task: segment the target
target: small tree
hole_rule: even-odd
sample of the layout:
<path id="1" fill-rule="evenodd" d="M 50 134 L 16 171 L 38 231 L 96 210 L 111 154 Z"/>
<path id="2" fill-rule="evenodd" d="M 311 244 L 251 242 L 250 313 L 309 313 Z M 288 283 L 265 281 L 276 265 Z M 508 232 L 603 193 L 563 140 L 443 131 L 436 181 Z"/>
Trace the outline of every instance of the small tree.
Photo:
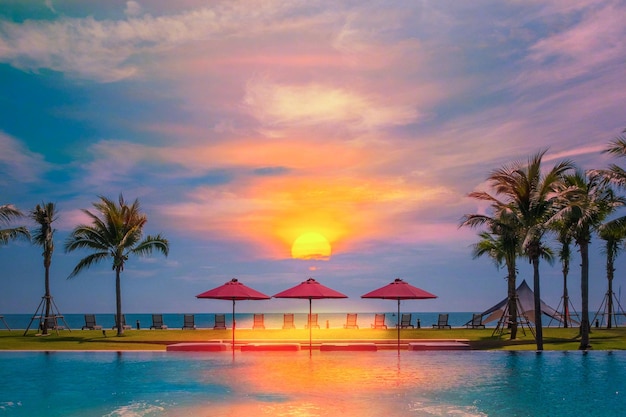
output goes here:
<path id="1" fill-rule="evenodd" d="M 109 258 L 113 261 L 112 268 L 115 272 L 116 282 L 116 324 L 118 337 L 123 335 L 121 299 L 121 273 L 130 255 L 150 255 L 154 249 L 167 256 L 169 251 L 169 242 L 160 235 L 152 236 L 147 236 L 142 241 L 143 229 L 147 221 L 147 216 L 141 212 L 138 199 L 129 206 L 120 194 L 118 204 L 108 198 L 100 196 L 100 201 L 93 204 L 97 212 L 93 213 L 88 210 L 82 210 L 92 221 L 92 225 L 78 225 L 69 236 L 65 246 L 66 253 L 83 248 L 93 250 L 92 254 L 79 261 L 69 277 L 71 278 L 94 264 Z"/>
<path id="2" fill-rule="evenodd" d="M 613 299 L 614 295 L 613 290 L 613 282 L 615 270 L 614 263 L 618 255 L 624 248 L 623 243 L 626 238 L 626 232 L 623 227 L 617 226 L 610 222 L 599 227 L 598 235 L 604 242 L 604 246 L 603 251 L 606 256 L 606 275 L 608 284 L 607 297 L 607 328 L 611 330 L 614 313 Z"/>
<path id="3" fill-rule="evenodd" d="M 473 245 L 473 257 L 477 258 L 484 255 L 490 256 L 499 269 L 504 263 L 507 269 L 507 291 L 509 322 L 511 323 L 511 329 L 510 340 L 516 339 L 518 325 L 517 312 L 516 279 L 517 275 L 516 260 L 520 252 L 520 244 L 518 234 L 515 225 L 515 218 L 508 216 L 506 212 L 501 211 L 499 218 L 490 217 L 485 215 L 475 214 L 465 215 L 460 226 L 477 227 L 481 225 L 486 225 L 489 230 L 479 233 L 480 241 Z M 480 199 L 483 195 L 471 193 L 470 196 Z"/>

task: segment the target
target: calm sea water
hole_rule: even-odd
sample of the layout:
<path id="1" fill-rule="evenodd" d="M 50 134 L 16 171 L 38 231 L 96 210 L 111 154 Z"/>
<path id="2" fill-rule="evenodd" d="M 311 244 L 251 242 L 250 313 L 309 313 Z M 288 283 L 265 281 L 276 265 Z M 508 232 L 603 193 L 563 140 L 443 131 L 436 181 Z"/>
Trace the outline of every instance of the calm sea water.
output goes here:
<path id="1" fill-rule="evenodd" d="M 321 327 L 342 328 L 346 321 L 346 312 L 342 313 L 318 313 L 318 322 Z M 26 329 L 33 315 L 26 314 L 4 314 L 5 319 L 12 329 Z M 152 323 L 152 314 L 133 314 L 125 314 L 127 324 L 136 328 L 138 320 L 140 328 L 149 328 Z M 418 318 L 422 327 L 432 327 L 432 323 L 437 323 L 438 313 L 411 312 L 412 316 L 412 324 L 416 327 Z M 455 312 L 449 314 L 449 322 L 453 327 L 462 326 L 472 318 L 472 312 Z M 283 324 L 283 313 L 265 313 L 264 319 L 266 328 L 281 328 Z M 164 323 L 171 329 L 182 328 L 184 314 L 163 314 Z M 65 314 L 64 319 L 71 329 L 80 329 L 85 323 L 83 314 Z M 195 314 L 195 322 L 198 328 L 212 328 L 214 324 L 214 314 Z M 252 328 L 253 320 L 253 313 L 236 313 L 237 328 Z M 374 313 L 358 313 L 357 324 L 363 328 L 369 328 L 374 321 Z M 114 314 L 96 314 L 97 323 L 108 329 L 112 328 L 114 324 Z M 295 326 L 303 329 L 307 319 L 307 313 L 295 313 Z M 390 328 L 395 326 L 397 322 L 397 312 L 386 312 L 386 323 Z M 226 313 L 227 326 L 231 328 L 232 313 Z M 36 329 L 39 321 L 35 321 L 30 329 Z M 495 327 L 496 322 L 490 324 Z M 0 330 L 3 325 L 0 321 Z"/>
<path id="2" fill-rule="evenodd" d="M 87 416 L 122 417 L 187 416 L 237 417 L 242 416 L 359 417 L 444 416 L 623 416 L 626 388 L 626 352 L 470 352 L 404 352 L 399 356 L 393 351 L 365 352 L 314 352 L 313 356 L 302 352 L 272 352 L 208 353 L 154 352 L 0 352 L 0 416 L 23 417 L 83 417 Z"/>

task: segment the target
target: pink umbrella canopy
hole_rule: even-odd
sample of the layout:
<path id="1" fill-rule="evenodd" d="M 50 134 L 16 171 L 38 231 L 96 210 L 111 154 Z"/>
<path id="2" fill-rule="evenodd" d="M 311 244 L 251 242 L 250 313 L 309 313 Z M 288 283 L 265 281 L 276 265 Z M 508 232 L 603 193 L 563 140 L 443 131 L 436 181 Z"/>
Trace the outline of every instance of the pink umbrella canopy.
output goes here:
<path id="1" fill-rule="evenodd" d="M 360 297 L 363 298 L 392 299 L 397 300 L 398 308 L 397 342 L 399 355 L 400 349 L 400 300 L 419 299 L 428 299 L 437 298 L 437 296 L 414 286 L 401 279 L 397 278 L 394 281 L 382 287 L 365 294 Z"/>
<path id="2" fill-rule="evenodd" d="M 395 300 L 418 299 L 426 299 L 437 298 L 437 296 L 414 286 L 401 279 L 397 278 L 392 282 L 382 287 L 361 296 L 363 298 L 393 299 Z"/>
<path id="3" fill-rule="evenodd" d="M 347 296 L 321 284 L 312 278 L 308 278 L 307 280 L 291 288 L 274 295 L 273 298 L 288 298 L 311 299 L 340 298 L 347 298 Z"/>
<path id="4" fill-rule="evenodd" d="M 263 300 L 270 299 L 270 297 L 241 283 L 235 277 L 232 280 L 220 286 L 197 295 L 197 298 L 232 300 L 233 308 L 232 318 L 233 322 L 232 329 L 232 349 L 235 350 L 235 330 L 236 326 L 235 311 L 235 302 L 238 300 Z"/>
<path id="5" fill-rule="evenodd" d="M 307 280 L 293 287 L 276 294 L 272 297 L 277 298 L 286 298 L 309 299 L 309 317 L 311 317 L 312 311 L 312 299 L 339 298 L 347 298 L 346 295 L 332 289 L 321 284 L 312 278 L 308 278 Z M 312 337 L 312 326 L 309 325 L 309 351 L 311 355 Z"/>
<path id="6" fill-rule="evenodd" d="M 235 277 L 233 279 L 220 286 L 197 295 L 197 298 L 219 299 L 228 300 L 257 300 L 270 299 L 270 297 L 241 283 Z"/>

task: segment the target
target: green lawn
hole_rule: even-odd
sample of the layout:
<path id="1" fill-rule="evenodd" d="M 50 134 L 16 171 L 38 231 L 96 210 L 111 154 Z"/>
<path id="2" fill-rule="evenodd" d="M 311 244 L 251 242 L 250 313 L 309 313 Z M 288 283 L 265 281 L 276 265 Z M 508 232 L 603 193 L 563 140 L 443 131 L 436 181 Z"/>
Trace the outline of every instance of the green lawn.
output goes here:
<path id="1" fill-rule="evenodd" d="M 201 330 L 127 330 L 122 337 L 115 336 L 115 331 L 107 330 L 105 337 L 101 331 L 78 330 L 53 332 L 48 336 L 37 336 L 33 330 L 23 337 L 23 330 L 0 331 L 0 350 L 165 350 L 167 344 L 186 342 L 204 342 L 210 340 L 222 340 L 229 342 L 232 336 L 231 330 Z M 508 334 L 492 337 L 493 329 L 455 329 L 442 330 L 430 329 L 401 330 L 401 339 L 468 339 L 474 349 L 535 350 L 535 341 L 528 331 L 515 341 L 508 340 Z M 313 340 L 319 342 L 326 340 L 387 340 L 392 344 L 398 336 L 396 330 L 350 329 L 314 329 Z M 264 330 L 238 329 L 236 333 L 237 342 L 268 342 L 282 340 L 308 342 L 309 332 L 303 329 L 289 330 L 270 329 Z M 544 350 L 578 350 L 578 329 L 544 328 Z M 626 350 L 626 328 L 617 328 L 609 330 L 593 328 L 591 335 L 591 343 L 594 350 Z"/>

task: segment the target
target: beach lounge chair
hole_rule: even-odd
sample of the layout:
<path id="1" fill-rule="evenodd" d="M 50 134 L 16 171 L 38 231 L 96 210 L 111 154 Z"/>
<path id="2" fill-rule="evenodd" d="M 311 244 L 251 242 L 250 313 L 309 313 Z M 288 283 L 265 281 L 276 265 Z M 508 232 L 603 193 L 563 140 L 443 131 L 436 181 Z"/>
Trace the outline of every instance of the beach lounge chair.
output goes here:
<path id="1" fill-rule="evenodd" d="M 125 330 L 131 329 L 131 326 L 127 324 L 126 323 L 125 315 L 123 314 L 122 313 L 121 322 L 122 328 Z M 116 313 L 114 316 L 114 326 L 111 328 L 114 330 L 116 329 L 117 317 Z"/>
<path id="2" fill-rule="evenodd" d="M 39 324 L 42 330 L 45 322 L 45 328 L 57 331 L 59 330 L 63 330 L 64 328 L 63 326 L 58 324 L 57 317 L 58 316 L 48 316 L 50 317 L 45 317 L 43 321 Z"/>
<path id="3" fill-rule="evenodd" d="M 152 324 L 149 329 L 166 329 L 169 327 L 168 326 L 164 324 L 162 314 L 152 314 Z"/>
<path id="4" fill-rule="evenodd" d="M 467 323 L 465 325 L 466 327 L 474 329 L 479 328 L 485 328 L 485 326 L 482 322 L 482 315 L 478 313 L 474 313 L 471 320 Z"/>
<path id="5" fill-rule="evenodd" d="M 0 314 L 0 322 L 1 320 L 4 326 L 5 326 L 7 330 L 11 331 L 10 327 L 9 326 L 5 320 L 3 315 L 2 317 Z"/>
<path id="6" fill-rule="evenodd" d="M 95 314 L 85 314 L 84 316 L 85 324 L 86 325 L 82 326 L 81 330 L 89 329 L 90 330 L 102 330 L 102 326 L 97 324 Z"/>
<path id="7" fill-rule="evenodd" d="M 385 323 L 385 314 L 375 314 L 375 319 L 374 324 L 371 325 L 372 328 L 377 329 L 387 329 L 387 325 Z"/>
<path id="8" fill-rule="evenodd" d="M 264 314 L 254 314 L 253 319 L 253 329 L 265 329 L 264 322 Z"/>
<path id="9" fill-rule="evenodd" d="M 285 315 L 284 313 L 284 323 L 282 328 L 285 329 L 294 329 L 296 328 L 294 322 L 294 314 L 290 313 L 286 313 Z"/>
<path id="10" fill-rule="evenodd" d="M 451 327 L 448 323 L 448 319 L 449 315 L 447 314 L 439 314 L 437 324 L 433 324 L 433 328 L 443 329 L 446 328 L 450 329 Z"/>
<path id="11" fill-rule="evenodd" d="M 306 326 L 306 328 L 318 328 L 319 330 L 320 326 L 318 324 L 318 314 L 316 313 L 314 314 L 307 314 L 308 318 Z"/>
<path id="12" fill-rule="evenodd" d="M 409 328 L 413 328 L 415 327 L 411 324 L 412 318 L 412 314 L 408 313 L 403 313 L 401 316 L 400 324 L 400 328 L 403 329 Z"/>
<path id="13" fill-rule="evenodd" d="M 194 330 L 196 329 L 195 320 L 195 316 L 192 314 L 185 314 L 184 316 L 184 320 L 182 330 Z"/>
<path id="14" fill-rule="evenodd" d="M 226 330 L 225 314 L 215 314 L 215 324 L 213 328 L 215 330 Z"/>
<path id="15" fill-rule="evenodd" d="M 354 328 L 358 329 L 357 320 L 357 314 L 349 313 L 348 312 L 346 319 L 346 323 L 344 326 L 345 329 L 354 329 Z"/>

